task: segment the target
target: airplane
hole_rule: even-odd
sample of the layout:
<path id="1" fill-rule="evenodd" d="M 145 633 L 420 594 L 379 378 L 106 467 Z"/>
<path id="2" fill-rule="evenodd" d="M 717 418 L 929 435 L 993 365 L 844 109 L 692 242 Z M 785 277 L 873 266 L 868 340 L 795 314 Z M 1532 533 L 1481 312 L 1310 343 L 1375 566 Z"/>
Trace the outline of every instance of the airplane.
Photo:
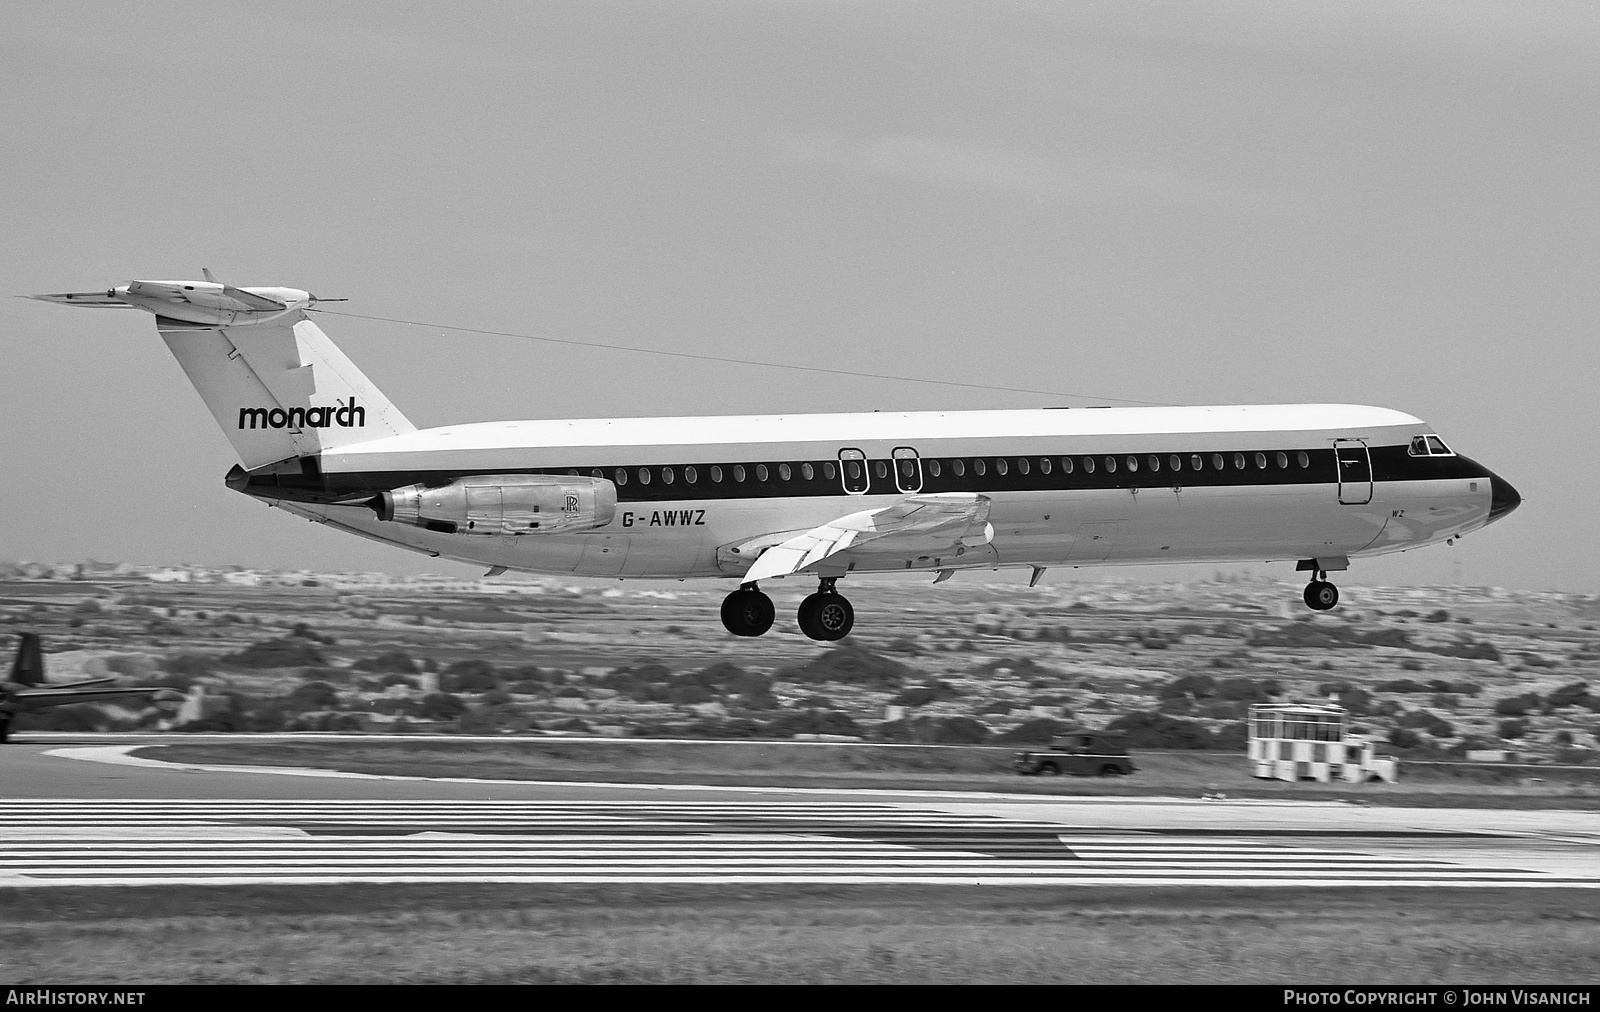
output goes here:
<path id="1" fill-rule="evenodd" d="M 45 677 L 40 635 L 25 631 L 20 634 L 20 641 L 8 681 L 0 686 L 0 744 L 8 742 L 11 722 L 16 714 L 55 706 L 98 701 L 136 695 L 159 696 L 177 691 L 166 687 L 112 687 L 107 684 L 117 680 L 112 676 L 55 685 L 48 684 Z"/>
<path id="2" fill-rule="evenodd" d="M 1400 410 L 1356 405 L 1304 404 L 895 412 L 474 422 L 417 429 L 308 317 L 322 300 L 299 288 L 225 286 L 205 270 L 203 282 L 137 281 L 103 291 L 31 296 L 55 304 L 144 309 L 240 457 L 224 480 L 230 488 L 328 527 L 428 555 L 488 566 L 488 576 L 508 571 L 618 578 L 724 578 L 739 584 L 722 602 L 721 621 L 734 636 L 760 636 L 772 628 L 776 609 L 759 584 L 792 576 L 818 580 L 797 611 L 799 629 L 813 640 L 836 641 L 853 629 L 855 612 L 836 584 L 851 574 L 901 572 L 946 579 L 961 571 L 1028 568 L 1032 587 L 1049 567 L 1238 561 L 1291 561 L 1310 575 L 1302 598 L 1313 610 L 1331 610 L 1340 596 L 1327 574 L 1347 570 L 1353 560 L 1453 540 L 1510 514 L 1522 501 L 1512 484 L 1448 446 L 1427 423 Z"/>

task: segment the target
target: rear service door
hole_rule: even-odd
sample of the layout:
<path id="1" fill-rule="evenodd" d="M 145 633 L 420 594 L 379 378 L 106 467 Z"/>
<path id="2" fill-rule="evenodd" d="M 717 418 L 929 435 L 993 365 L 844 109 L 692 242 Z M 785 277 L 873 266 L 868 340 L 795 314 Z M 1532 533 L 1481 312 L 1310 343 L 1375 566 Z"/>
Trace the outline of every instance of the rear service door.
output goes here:
<path id="1" fill-rule="evenodd" d="M 1370 502 L 1373 496 L 1372 469 L 1368 447 L 1362 440 L 1340 440 L 1334 443 L 1338 475 L 1338 499 L 1341 504 L 1365 504 Z"/>

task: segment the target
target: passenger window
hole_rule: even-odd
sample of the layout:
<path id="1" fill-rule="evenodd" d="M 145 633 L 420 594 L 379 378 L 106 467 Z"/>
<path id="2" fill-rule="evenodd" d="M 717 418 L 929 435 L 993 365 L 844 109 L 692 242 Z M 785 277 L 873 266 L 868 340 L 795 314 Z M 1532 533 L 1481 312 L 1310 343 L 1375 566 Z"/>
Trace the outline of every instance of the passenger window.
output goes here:
<path id="1" fill-rule="evenodd" d="M 661 477 L 664 484 L 672 484 L 674 480 L 674 470 L 670 467 L 663 467 L 661 470 Z"/>
<path id="2" fill-rule="evenodd" d="M 1182 458 L 1178 455 L 1174 454 L 1169 456 L 1169 466 L 1172 471 L 1181 471 L 1182 465 Z"/>
<path id="3" fill-rule="evenodd" d="M 1084 457 L 1083 465 L 1086 473 L 1092 473 L 1096 470 L 1096 466 L 1094 458 L 1089 456 Z"/>
<path id="4" fill-rule="evenodd" d="M 995 464 L 997 474 L 1004 475 L 1008 473 L 1008 462 L 1003 458 L 997 458 Z"/>
<path id="5" fill-rule="evenodd" d="M 1018 458 L 1017 463 L 1019 474 L 1026 475 L 1030 472 L 1030 466 L 1027 458 Z"/>
<path id="6" fill-rule="evenodd" d="M 833 480 L 836 476 L 836 471 L 832 462 L 823 462 L 823 470 L 824 478 L 828 480 Z"/>
<path id="7" fill-rule="evenodd" d="M 1275 453 L 1275 460 L 1276 466 L 1280 469 L 1285 469 L 1288 465 L 1288 458 L 1286 453 L 1279 451 Z"/>
<path id="8" fill-rule="evenodd" d="M 1198 454 L 1193 454 L 1190 459 L 1191 468 L 1196 471 L 1200 471 L 1204 469 L 1204 457 Z"/>
<path id="9" fill-rule="evenodd" d="M 778 466 L 779 476 L 782 481 L 791 481 L 792 473 L 791 469 L 787 463 L 782 463 Z"/>
<path id="10" fill-rule="evenodd" d="M 1150 455 L 1147 460 L 1150 470 L 1153 472 L 1159 471 L 1161 466 L 1161 462 L 1158 455 Z"/>
<path id="11" fill-rule="evenodd" d="M 1227 464 L 1222 454 L 1213 454 L 1211 459 L 1212 467 L 1216 470 L 1223 470 Z"/>
<path id="12" fill-rule="evenodd" d="M 591 472 L 591 476 L 596 479 L 603 479 L 603 471 L 599 468 L 594 468 Z"/>
<path id="13" fill-rule="evenodd" d="M 1235 468 L 1241 470 L 1245 468 L 1246 464 L 1245 456 L 1241 453 L 1235 453 L 1233 456 L 1233 464 Z"/>
<path id="14" fill-rule="evenodd" d="M 965 464 L 963 460 L 957 458 L 952 460 L 952 469 L 955 476 L 960 477 L 964 476 L 965 472 Z"/>
<path id="15" fill-rule="evenodd" d="M 1309 455 L 1303 451 L 1297 453 L 1297 461 L 1300 468 L 1308 468 L 1310 461 Z"/>
<path id="16" fill-rule="evenodd" d="M 907 459 L 902 459 L 898 463 L 900 474 L 905 478 L 910 479 L 915 477 L 916 467 L 915 463 L 911 460 Z"/>
<path id="17" fill-rule="evenodd" d="M 1074 467 L 1072 458 L 1068 457 L 1061 458 L 1062 473 L 1069 474 L 1073 473 Z"/>
<path id="18" fill-rule="evenodd" d="M 628 479 L 626 469 L 619 468 L 614 471 L 614 481 L 616 485 L 623 486 L 627 484 Z"/>
<path id="19" fill-rule="evenodd" d="M 651 472 L 649 468 L 638 468 L 638 480 L 643 485 L 648 485 L 651 481 Z"/>
<path id="20" fill-rule="evenodd" d="M 1117 463 L 1114 457 L 1108 455 L 1105 459 L 1105 466 L 1108 473 L 1114 473 L 1117 469 Z"/>
<path id="21" fill-rule="evenodd" d="M 1042 457 L 1039 461 L 1039 465 L 1041 473 L 1049 475 L 1052 471 L 1052 462 L 1050 458 L 1046 457 Z"/>
<path id="22" fill-rule="evenodd" d="M 769 476 L 769 472 L 766 464 L 757 464 L 755 470 L 756 480 L 762 482 L 768 481 Z"/>
<path id="23" fill-rule="evenodd" d="M 694 466 L 686 466 L 684 469 L 684 475 L 686 482 L 692 484 L 697 482 L 698 475 L 697 470 Z"/>
<path id="24" fill-rule="evenodd" d="M 1139 469 L 1139 461 L 1137 457 L 1131 455 L 1126 458 L 1127 469 L 1131 473 L 1136 473 Z"/>
<path id="25" fill-rule="evenodd" d="M 860 463 L 855 460 L 848 460 L 844 462 L 846 476 L 849 481 L 858 481 L 862 476 Z"/>
<path id="26" fill-rule="evenodd" d="M 935 459 L 928 459 L 926 465 L 929 475 L 936 478 L 940 476 L 942 472 L 942 467 L 939 460 Z"/>
<path id="27" fill-rule="evenodd" d="M 802 478 L 808 481 L 813 480 L 815 476 L 815 472 L 812 464 L 808 462 L 801 465 Z"/>
<path id="28" fill-rule="evenodd" d="M 982 458 L 975 458 L 973 462 L 973 470 L 975 475 L 982 476 L 986 474 L 986 464 Z"/>
<path id="29" fill-rule="evenodd" d="M 735 465 L 733 469 L 733 477 L 736 482 L 744 482 L 746 479 L 746 469 L 741 465 Z"/>
<path id="30" fill-rule="evenodd" d="M 1254 454 L 1254 459 L 1257 469 L 1265 469 L 1267 466 L 1267 458 L 1265 454 L 1260 452 Z"/>
<path id="31" fill-rule="evenodd" d="M 710 474 L 711 478 L 714 483 L 721 483 L 723 480 L 723 472 L 720 466 L 714 465 L 710 468 Z"/>
<path id="32" fill-rule="evenodd" d="M 874 472 L 879 479 L 885 479 L 887 476 L 887 464 L 882 460 L 874 461 Z"/>

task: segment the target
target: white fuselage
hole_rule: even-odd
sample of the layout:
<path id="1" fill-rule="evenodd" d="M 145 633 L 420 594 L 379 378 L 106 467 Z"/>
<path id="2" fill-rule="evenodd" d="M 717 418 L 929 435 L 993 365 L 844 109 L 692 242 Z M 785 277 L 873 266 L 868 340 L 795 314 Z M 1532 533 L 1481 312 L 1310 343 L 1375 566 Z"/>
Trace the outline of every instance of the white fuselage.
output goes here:
<path id="1" fill-rule="evenodd" d="M 1413 548 L 1471 531 L 1490 520 L 1496 478 L 1482 466 L 1446 450 L 1432 455 L 1407 449 L 1430 428 L 1414 416 L 1387 409 L 1344 405 L 1270 405 L 529 421 L 464 424 L 421 430 L 337 448 L 321 455 L 320 482 L 345 496 L 341 505 L 284 498 L 265 488 L 245 489 L 304 516 L 428 554 L 521 571 L 635 578 L 739 577 L 753 559 L 730 549 L 777 533 L 804 531 L 852 513 L 891 505 L 914 493 L 967 492 L 989 497 L 993 539 L 950 556 L 918 551 L 848 553 L 832 562 L 836 572 L 913 571 L 1214 561 L 1346 559 Z M 382 489 L 484 474 L 531 473 L 603 476 L 617 485 L 616 513 L 608 524 L 580 533 L 493 537 L 437 532 L 378 519 L 360 496 Z M 867 481 L 860 495 L 847 491 L 842 456 L 859 450 Z"/>

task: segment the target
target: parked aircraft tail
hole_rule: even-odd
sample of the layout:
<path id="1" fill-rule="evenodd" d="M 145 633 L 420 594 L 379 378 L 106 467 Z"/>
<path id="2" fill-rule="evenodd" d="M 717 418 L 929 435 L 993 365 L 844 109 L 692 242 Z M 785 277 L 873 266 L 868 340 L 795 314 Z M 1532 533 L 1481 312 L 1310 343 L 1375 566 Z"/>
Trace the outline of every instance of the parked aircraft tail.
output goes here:
<path id="1" fill-rule="evenodd" d="M 10 677 L 11 682 L 29 686 L 43 685 L 45 681 L 40 635 L 24 631 L 20 636 L 20 641 L 17 653 L 12 666 Z"/>
<path id="2" fill-rule="evenodd" d="M 202 397 L 247 470 L 295 457 L 310 457 L 334 448 L 416 430 L 414 426 L 305 314 L 320 300 L 303 290 L 271 287 L 237 288 L 208 279 L 204 281 L 137 281 L 101 292 L 33 296 L 57 304 L 97 307 L 132 306 L 155 314 L 157 330 Z"/>
<path id="3" fill-rule="evenodd" d="M 8 741 L 11 723 L 16 714 L 57 706 L 84 703 L 116 701 L 129 697 L 151 697 L 156 700 L 170 699 L 176 695 L 175 690 L 162 686 L 117 686 L 106 684 L 117 681 L 114 677 L 103 677 L 67 683 L 46 683 L 40 635 L 30 632 L 19 634 L 19 645 L 8 682 L 0 683 L 0 745 Z"/>

